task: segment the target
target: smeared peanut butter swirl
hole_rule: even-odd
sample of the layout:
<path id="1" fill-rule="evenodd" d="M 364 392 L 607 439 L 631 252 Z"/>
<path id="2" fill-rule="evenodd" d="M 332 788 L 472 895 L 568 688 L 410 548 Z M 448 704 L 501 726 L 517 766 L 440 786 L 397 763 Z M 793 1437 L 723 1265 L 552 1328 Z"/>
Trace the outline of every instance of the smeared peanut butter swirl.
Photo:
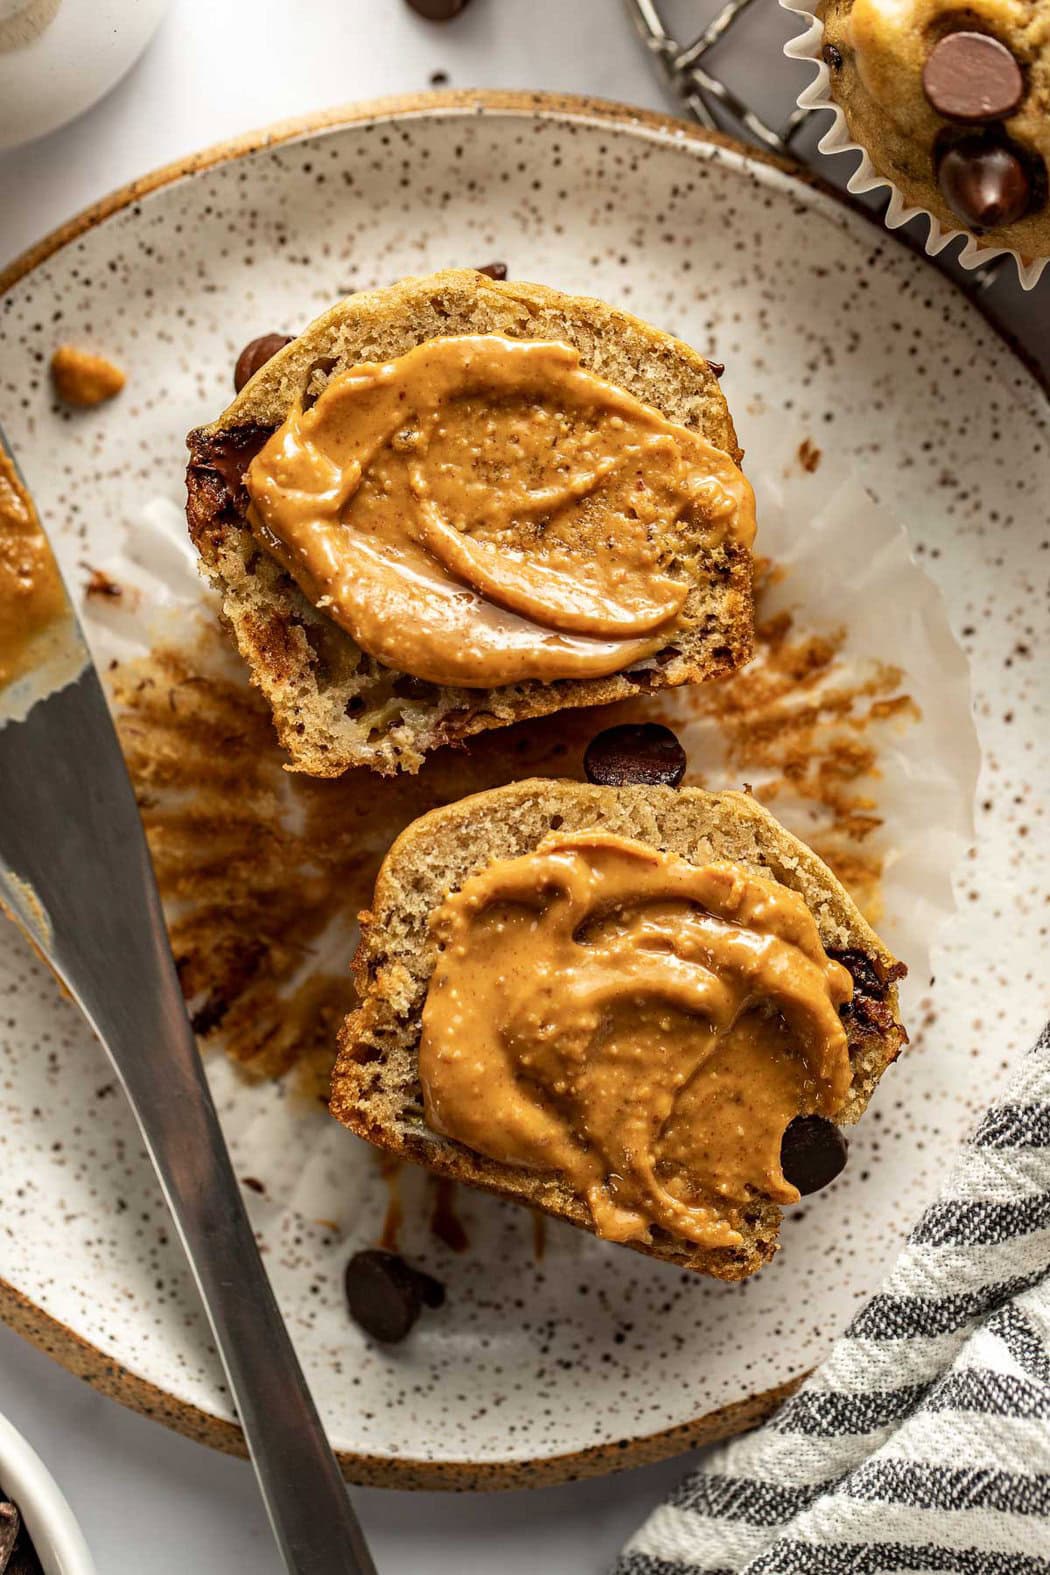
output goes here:
<path id="1" fill-rule="evenodd" d="M 697 866 L 633 840 L 598 832 L 548 838 L 533 854 L 488 865 L 446 900 L 432 922 L 438 957 L 425 1004 L 419 1062 L 427 1122 L 432 1129 L 498 1161 L 560 1176 L 588 1201 L 597 1233 L 612 1240 L 649 1240 L 654 1225 L 705 1247 L 734 1247 L 741 1209 L 756 1198 L 793 1203 L 799 1195 L 783 1176 L 779 1153 L 784 1129 L 799 1113 L 837 1114 L 852 1081 L 847 1042 L 838 1009 L 851 998 L 853 980 L 824 952 L 813 916 L 798 893 L 728 862 Z"/>
<path id="2" fill-rule="evenodd" d="M 480 335 L 432 339 L 390 362 L 361 364 L 334 377 L 311 409 L 294 408 L 246 473 L 250 522 L 260 542 L 286 567 L 309 598 L 376 659 L 433 683 L 487 688 L 530 679 L 584 678 L 610 674 L 656 653 L 674 637 L 689 590 L 687 558 L 730 540 L 749 548 L 754 534 L 753 495 L 731 457 L 581 366 L 578 352 L 563 344 Z"/>

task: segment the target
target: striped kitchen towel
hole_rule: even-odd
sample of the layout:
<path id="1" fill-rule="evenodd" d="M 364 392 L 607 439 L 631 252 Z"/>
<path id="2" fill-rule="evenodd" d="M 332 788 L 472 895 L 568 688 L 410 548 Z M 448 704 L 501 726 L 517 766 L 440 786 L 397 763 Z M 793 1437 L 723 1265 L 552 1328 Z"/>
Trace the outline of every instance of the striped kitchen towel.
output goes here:
<path id="1" fill-rule="evenodd" d="M 886 1283 L 856 1317 L 822 1366 L 760 1431 L 720 1447 L 654 1512 L 620 1557 L 614 1575 L 882 1575 L 886 1572 L 956 1572 L 960 1575 L 1030 1575 L 1050 1571 L 1050 1024 L 1010 1085 L 1006 1098 L 988 1110 L 953 1166 L 946 1189 L 916 1225 Z"/>

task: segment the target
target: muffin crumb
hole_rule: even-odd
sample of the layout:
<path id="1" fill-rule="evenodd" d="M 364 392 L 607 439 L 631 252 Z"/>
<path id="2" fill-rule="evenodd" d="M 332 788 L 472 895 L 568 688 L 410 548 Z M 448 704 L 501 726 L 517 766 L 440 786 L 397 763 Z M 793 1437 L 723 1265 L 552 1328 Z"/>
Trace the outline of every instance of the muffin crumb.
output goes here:
<path id="1" fill-rule="evenodd" d="M 51 374 L 55 392 L 66 404 L 79 408 L 90 408 L 114 398 L 124 387 L 126 379 L 124 371 L 105 357 L 65 343 L 55 350 L 51 359 Z"/>

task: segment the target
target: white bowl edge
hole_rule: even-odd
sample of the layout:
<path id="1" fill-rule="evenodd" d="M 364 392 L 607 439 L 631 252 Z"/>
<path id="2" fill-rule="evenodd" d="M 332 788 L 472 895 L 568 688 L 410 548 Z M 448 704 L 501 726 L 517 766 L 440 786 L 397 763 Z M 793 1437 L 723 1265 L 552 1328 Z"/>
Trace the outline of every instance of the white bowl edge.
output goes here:
<path id="1" fill-rule="evenodd" d="M 0 1414 L 0 1488 L 16 1503 L 46 1575 L 97 1575 L 97 1569 L 83 1534 L 66 1499 L 48 1469 L 34 1449 L 9 1421 Z"/>

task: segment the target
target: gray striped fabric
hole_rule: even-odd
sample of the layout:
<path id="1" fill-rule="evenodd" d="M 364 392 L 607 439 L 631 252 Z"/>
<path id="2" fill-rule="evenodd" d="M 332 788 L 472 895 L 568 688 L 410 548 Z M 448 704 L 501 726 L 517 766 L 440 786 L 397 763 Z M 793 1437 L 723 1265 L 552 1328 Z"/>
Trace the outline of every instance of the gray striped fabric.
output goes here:
<path id="1" fill-rule="evenodd" d="M 617 1575 L 881 1575 L 885 1572 L 951 1571 L 963 1575 L 1029 1575 L 1050 1571 L 1050 1025 L 1013 1080 L 1006 1100 L 988 1110 L 959 1156 L 944 1192 L 915 1226 L 884 1288 L 861 1310 L 822 1366 L 762 1429 L 716 1450 L 649 1519 L 617 1561 Z"/>

